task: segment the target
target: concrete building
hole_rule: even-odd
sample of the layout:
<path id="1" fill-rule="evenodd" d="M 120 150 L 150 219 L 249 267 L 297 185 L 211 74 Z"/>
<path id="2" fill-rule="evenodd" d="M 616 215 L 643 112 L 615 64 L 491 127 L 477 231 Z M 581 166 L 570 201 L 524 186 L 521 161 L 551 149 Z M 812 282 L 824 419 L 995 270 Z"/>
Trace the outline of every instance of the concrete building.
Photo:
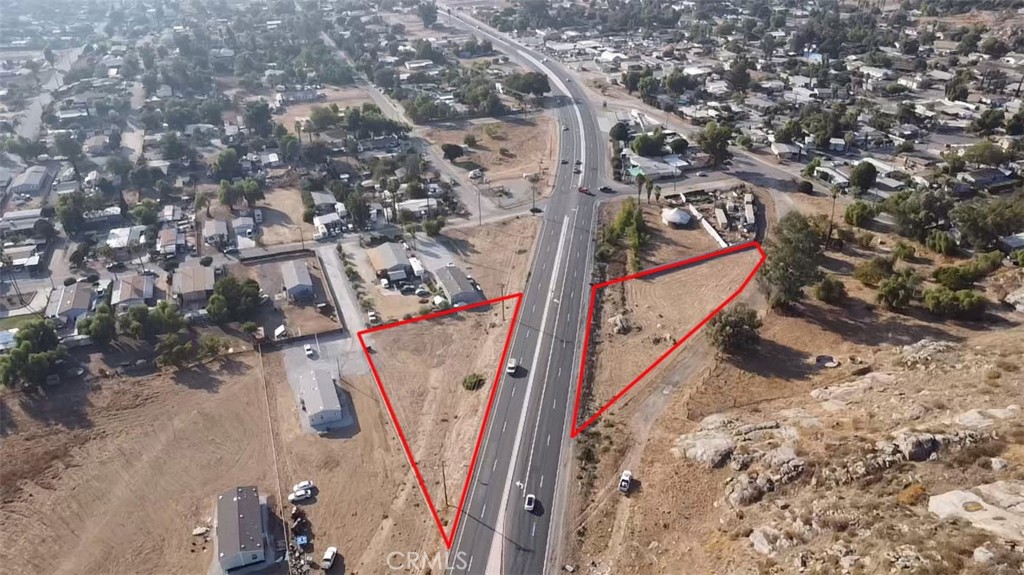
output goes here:
<path id="1" fill-rule="evenodd" d="M 281 264 L 281 272 L 285 291 L 287 292 L 288 299 L 292 301 L 302 301 L 314 299 L 314 293 L 312 280 L 305 262 L 301 260 L 289 260 Z"/>
<path id="2" fill-rule="evenodd" d="M 219 565 L 225 571 L 266 561 L 267 534 L 263 519 L 263 506 L 260 501 L 258 489 L 253 485 L 230 489 L 220 494 L 217 499 L 214 530 L 215 548 Z"/>
<path id="3" fill-rule="evenodd" d="M 413 276 L 412 266 L 404 249 L 398 243 L 388 242 L 366 251 L 370 262 L 378 277 L 386 277 L 392 281 L 409 279 Z"/>
<path id="4" fill-rule="evenodd" d="M 174 273 L 172 287 L 173 294 L 177 297 L 179 305 L 185 309 L 204 307 L 209 297 L 212 293 L 215 281 L 215 274 L 213 268 L 199 265 L 180 266 Z"/>
<path id="5" fill-rule="evenodd" d="M 152 305 L 154 297 L 155 275 L 122 275 L 113 281 L 113 288 L 111 294 L 111 304 L 117 312 L 126 312 L 129 308 L 139 305 Z"/>
<path id="6" fill-rule="evenodd" d="M 314 430 L 321 431 L 327 430 L 343 421 L 344 417 L 339 399 L 332 376 L 326 370 L 316 370 L 300 377 L 299 405 L 303 415 Z"/>
<path id="7" fill-rule="evenodd" d="M 250 216 L 241 216 L 234 219 L 232 223 L 232 226 L 235 232 L 236 236 L 250 238 L 255 235 L 255 224 L 254 219 Z"/>
<path id="8" fill-rule="evenodd" d="M 434 275 L 443 292 L 454 307 L 475 303 L 483 301 L 483 296 L 475 287 L 462 270 L 453 266 L 446 266 L 436 271 Z"/>
<path id="9" fill-rule="evenodd" d="M 146 242 L 145 238 L 146 226 L 139 225 L 127 227 L 111 229 L 106 239 L 106 243 L 109 247 L 117 252 L 122 254 Z"/>
<path id="10" fill-rule="evenodd" d="M 13 178 L 8 188 L 9 192 L 13 194 L 22 194 L 39 195 L 48 189 L 54 175 L 53 171 L 42 165 L 36 165 L 27 168 Z"/>
<path id="11" fill-rule="evenodd" d="M 325 214 L 335 211 L 335 206 L 338 202 L 333 194 L 325 192 L 315 191 L 317 192 L 309 192 L 313 202 L 314 210 L 316 214 Z"/>

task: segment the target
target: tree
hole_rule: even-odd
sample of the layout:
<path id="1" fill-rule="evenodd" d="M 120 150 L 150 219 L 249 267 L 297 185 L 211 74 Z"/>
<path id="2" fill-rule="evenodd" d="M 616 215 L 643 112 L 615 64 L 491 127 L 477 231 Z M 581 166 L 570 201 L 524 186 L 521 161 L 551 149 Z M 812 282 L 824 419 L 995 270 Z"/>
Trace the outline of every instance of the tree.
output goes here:
<path id="1" fill-rule="evenodd" d="M 240 187 L 233 185 L 227 180 L 221 180 L 218 199 L 221 205 L 231 208 L 238 202 L 241 197 L 241 191 Z"/>
<path id="2" fill-rule="evenodd" d="M 1016 233 L 1024 228 L 1024 191 L 1017 194 L 984 199 L 980 198 L 957 204 L 950 212 L 950 218 L 960 232 L 962 239 L 976 249 L 984 249 L 994 245 L 999 238 Z"/>
<path id="3" fill-rule="evenodd" d="M 245 108 L 244 117 L 246 126 L 250 133 L 254 133 L 262 137 L 266 137 L 272 134 L 273 128 L 272 114 L 269 105 L 266 101 L 260 100 L 247 103 Z"/>
<path id="4" fill-rule="evenodd" d="M 119 155 L 115 155 L 107 159 L 104 168 L 106 172 L 122 179 L 126 179 L 132 170 L 132 164 L 129 159 Z"/>
<path id="5" fill-rule="evenodd" d="M 120 151 L 122 144 L 122 134 L 120 130 L 113 130 L 108 138 L 108 146 L 110 150 L 116 153 Z"/>
<path id="6" fill-rule="evenodd" d="M 669 147 L 672 153 L 681 155 L 686 153 L 689 146 L 689 142 L 684 138 L 681 137 L 674 139 L 669 143 Z"/>
<path id="7" fill-rule="evenodd" d="M 79 164 L 82 157 L 82 144 L 74 136 L 66 132 L 56 135 L 55 142 L 56 155 L 66 157 L 73 167 L 76 179 L 80 179 L 79 168 Z"/>
<path id="8" fill-rule="evenodd" d="M 978 319 L 984 315 L 987 302 L 978 292 L 966 289 L 953 291 L 943 286 L 939 286 L 924 291 L 922 298 L 924 307 L 933 314 L 963 319 Z"/>
<path id="9" fill-rule="evenodd" d="M 797 191 L 801 193 L 809 195 L 813 193 L 814 190 L 813 185 L 810 181 L 806 180 L 801 180 L 797 186 Z"/>
<path id="10" fill-rule="evenodd" d="M 211 335 L 205 335 L 200 340 L 200 356 L 212 358 L 219 355 L 229 347 L 228 343 L 225 339 Z"/>
<path id="11" fill-rule="evenodd" d="M 54 64 L 55 60 L 55 54 L 49 46 L 45 46 L 43 53 L 44 59 L 50 66 L 52 68 Z"/>
<path id="12" fill-rule="evenodd" d="M 1001 147 L 988 140 L 983 140 L 965 148 L 962 155 L 965 162 L 977 165 L 984 165 L 996 167 L 1008 161 L 1010 157 Z"/>
<path id="13" fill-rule="evenodd" d="M 743 134 L 738 138 L 737 143 L 745 150 L 750 151 L 753 147 L 753 141 L 749 135 Z"/>
<path id="14" fill-rule="evenodd" d="M 1010 50 L 1009 46 L 1002 40 L 994 36 L 988 36 L 985 40 L 981 42 L 979 48 L 982 53 L 994 58 L 1000 58 L 1006 55 Z"/>
<path id="15" fill-rule="evenodd" d="M 877 286 L 894 273 L 894 259 L 882 256 L 876 256 L 868 260 L 860 263 L 855 267 L 853 277 L 866 286 Z"/>
<path id="16" fill-rule="evenodd" d="M 222 179 L 229 179 L 235 177 L 241 173 L 241 166 L 239 161 L 238 152 L 232 148 L 227 148 L 219 153 L 214 162 L 213 170 L 216 177 Z"/>
<path id="17" fill-rule="evenodd" d="M 206 308 L 211 320 L 217 323 L 225 323 L 231 321 L 244 321 L 249 319 L 258 309 L 260 302 L 260 285 L 254 280 L 248 279 L 243 282 L 232 276 L 227 276 L 217 281 L 214 286 L 214 292 L 210 299 Z"/>
<path id="18" fill-rule="evenodd" d="M 624 122 L 618 122 L 613 125 L 609 133 L 610 139 L 616 141 L 626 141 L 629 137 L 629 128 Z"/>
<path id="19" fill-rule="evenodd" d="M 765 249 L 767 256 L 759 277 L 760 285 L 767 294 L 771 307 L 787 306 L 803 298 L 803 288 L 818 281 L 822 275 L 819 269 L 823 250 L 818 232 L 812 227 L 808 219 L 794 210 L 782 217 L 776 227 L 775 236 L 767 241 Z"/>
<path id="20" fill-rule="evenodd" d="M 720 125 L 714 122 L 710 122 L 698 135 L 697 142 L 700 149 L 711 157 L 713 166 L 717 167 L 732 156 L 728 149 L 733 130 L 732 126 L 725 124 Z"/>
<path id="21" fill-rule="evenodd" d="M 1004 126 L 1005 113 L 1001 110 L 989 108 L 983 111 L 980 116 L 973 120 L 970 126 L 970 130 L 982 136 L 987 136 Z"/>
<path id="22" fill-rule="evenodd" d="M 735 354 L 755 345 L 759 342 L 759 330 L 762 324 L 755 311 L 745 304 L 739 303 L 714 316 L 707 324 L 708 339 L 713 346 L 721 352 L 729 354 Z"/>
<path id="23" fill-rule="evenodd" d="M 431 2 L 429 3 L 423 2 L 418 5 L 418 13 L 425 27 L 430 28 L 437 20 L 437 7 L 435 3 Z"/>
<path id="24" fill-rule="evenodd" d="M 81 231 L 85 223 L 84 214 L 87 210 L 88 203 L 88 199 L 83 192 L 76 191 L 69 194 L 62 195 L 58 199 L 56 210 L 56 217 L 68 235 L 74 235 Z"/>
<path id="25" fill-rule="evenodd" d="M 862 161 L 855 166 L 850 175 L 850 184 L 865 193 L 874 185 L 877 179 L 877 168 L 871 163 L 866 161 Z"/>
<path id="26" fill-rule="evenodd" d="M 23 322 L 15 336 L 15 347 L 0 357 L 0 385 L 10 388 L 20 384 L 30 386 L 41 385 L 58 365 L 58 361 L 66 355 L 66 351 L 60 344 L 52 321 L 40 319 Z"/>
<path id="27" fill-rule="evenodd" d="M 463 144 L 467 147 L 471 148 L 477 146 L 477 137 L 472 134 L 466 134 L 463 139 Z"/>
<path id="28" fill-rule="evenodd" d="M 639 134 L 631 143 L 630 147 L 633 152 L 640 156 L 649 157 L 661 155 L 664 144 L 664 136 L 659 133 L 652 135 L 646 134 Z"/>
<path id="29" fill-rule="evenodd" d="M 866 202 L 858 200 L 846 207 L 844 214 L 844 221 L 849 225 L 857 227 L 862 227 L 877 215 L 877 210 L 875 206 Z"/>
<path id="30" fill-rule="evenodd" d="M 911 269 L 897 271 L 879 286 L 877 301 L 889 309 L 894 310 L 905 309 L 918 295 L 922 278 Z"/>
<path id="31" fill-rule="evenodd" d="M 423 231 L 430 237 L 437 237 L 447 222 L 442 218 L 437 218 L 435 219 L 428 219 L 423 222 Z"/>
<path id="32" fill-rule="evenodd" d="M 748 69 L 748 62 L 746 58 L 741 56 L 733 60 L 726 78 L 731 87 L 735 91 L 742 92 L 748 89 L 750 82 L 750 75 Z"/>
<path id="33" fill-rule="evenodd" d="M 179 367 L 183 365 L 193 356 L 193 348 L 192 343 L 182 333 L 174 333 L 166 336 L 159 341 L 154 350 L 157 357 L 157 364 L 161 366 L 172 366 Z"/>
<path id="34" fill-rule="evenodd" d="M 838 305 L 845 299 L 847 294 L 845 286 L 840 279 L 833 275 L 826 275 L 821 281 L 814 286 L 814 297 L 821 301 L 833 305 Z"/>
<path id="35" fill-rule="evenodd" d="M 176 162 L 186 156 L 188 148 L 187 144 L 181 140 L 175 132 L 169 132 L 161 138 L 162 159 Z"/>
<path id="36" fill-rule="evenodd" d="M 464 151 L 463 147 L 455 144 L 442 144 L 443 157 L 451 162 L 453 162 L 464 155 Z"/>
<path id="37" fill-rule="evenodd" d="M 947 219 L 953 204 L 952 197 L 941 191 L 919 191 L 915 190 L 900 192 L 891 196 L 882 204 L 883 210 L 894 217 L 898 234 L 920 241 L 924 241 L 930 230 L 938 226 Z"/>
<path id="38" fill-rule="evenodd" d="M 97 309 L 96 313 L 79 321 L 78 326 L 78 332 L 87 335 L 95 342 L 99 345 L 104 346 L 108 344 L 116 335 L 116 323 L 114 315 L 108 305 L 104 304 Z"/>

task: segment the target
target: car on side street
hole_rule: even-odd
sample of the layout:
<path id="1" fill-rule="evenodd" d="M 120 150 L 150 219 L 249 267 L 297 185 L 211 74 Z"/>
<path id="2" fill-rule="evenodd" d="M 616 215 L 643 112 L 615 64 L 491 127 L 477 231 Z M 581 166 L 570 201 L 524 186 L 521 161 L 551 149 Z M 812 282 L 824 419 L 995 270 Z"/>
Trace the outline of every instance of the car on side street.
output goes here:
<path id="1" fill-rule="evenodd" d="M 518 370 L 518 360 L 514 358 L 510 358 L 507 363 L 506 368 L 506 373 L 510 375 L 515 375 Z"/>
<path id="2" fill-rule="evenodd" d="M 311 358 L 314 356 L 314 352 L 313 347 L 309 344 L 305 344 L 304 347 L 304 351 L 305 355 L 307 358 Z"/>
<path id="3" fill-rule="evenodd" d="M 628 494 L 632 486 L 632 482 L 633 476 L 631 471 L 626 470 L 621 473 L 618 489 L 622 494 Z"/>
<path id="4" fill-rule="evenodd" d="M 600 192 L 605 193 L 613 193 L 614 190 L 609 186 L 605 185 L 606 186 L 601 186 L 599 189 Z"/>

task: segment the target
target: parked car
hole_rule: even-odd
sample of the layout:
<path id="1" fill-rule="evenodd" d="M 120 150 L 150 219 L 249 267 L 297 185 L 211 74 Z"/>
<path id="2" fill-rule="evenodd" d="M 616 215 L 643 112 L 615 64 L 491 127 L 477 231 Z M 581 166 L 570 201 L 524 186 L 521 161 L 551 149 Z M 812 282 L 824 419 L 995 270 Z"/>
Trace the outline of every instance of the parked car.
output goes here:
<path id="1" fill-rule="evenodd" d="M 295 484 L 292 488 L 293 492 L 304 490 L 310 490 L 314 488 L 314 483 L 310 480 L 305 480 Z"/>
<path id="2" fill-rule="evenodd" d="M 404 284 L 400 289 L 400 293 L 403 295 L 412 295 L 416 293 L 416 288 L 409 284 Z"/>
<path id="3" fill-rule="evenodd" d="M 589 194 L 590 191 L 588 187 L 584 186 L 580 186 L 577 191 L 584 194 Z"/>
<path id="4" fill-rule="evenodd" d="M 288 495 L 288 501 L 292 503 L 299 502 L 308 499 L 312 496 L 312 490 L 307 489 L 300 490 L 294 491 Z"/>
<path id="5" fill-rule="evenodd" d="M 633 475 L 630 470 L 624 470 L 621 475 L 618 488 L 620 492 L 624 494 L 628 494 L 631 488 Z"/>
<path id="6" fill-rule="evenodd" d="M 310 344 L 305 344 L 304 347 L 304 352 L 307 358 L 312 358 L 314 354 L 314 350 Z"/>
<path id="7" fill-rule="evenodd" d="M 337 547 L 328 547 L 325 551 L 320 565 L 321 569 L 325 571 L 329 570 L 332 566 L 338 553 Z"/>
<path id="8" fill-rule="evenodd" d="M 415 290 L 415 295 L 421 297 L 427 297 L 430 295 L 430 291 L 422 285 L 419 285 Z"/>
<path id="9" fill-rule="evenodd" d="M 380 323 L 380 318 L 378 314 L 374 311 L 370 311 L 367 315 L 369 324 L 374 325 Z"/>
<path id="10" fill-rule="evenodd" d="M 263 213 L 261 209 L 255 209 L 254 212 L 254 222 L 260 225 L 263 221 Z"/>
<path id="11" fill-rule="evenodd" d="M 534 494 L 528 494 L 525 499 L 524 508 L 527 512 L 531 512 L 531 513 L 535 510 L 536 504 L 536 498 Z"/>
<path id="12" fill-rule="evenodd" d="M 609 186 L 601 186 L 599 189 L 600 192 L 605 193 L 612 193 L 613 189 Z"/>

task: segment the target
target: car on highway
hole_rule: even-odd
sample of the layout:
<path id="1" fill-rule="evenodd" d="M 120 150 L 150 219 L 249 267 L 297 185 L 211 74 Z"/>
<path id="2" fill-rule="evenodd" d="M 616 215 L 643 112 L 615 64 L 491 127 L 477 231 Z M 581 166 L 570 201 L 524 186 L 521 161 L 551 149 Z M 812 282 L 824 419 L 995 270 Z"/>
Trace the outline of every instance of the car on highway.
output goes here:
<path id="1" fill-rule="evenodd" d="M 565 165 L 569 163 L 567 159 L 562 159 L 560 163 L 563 165 Z"/>
<path id="2" fill-rule="evenodd" d="M 621 473 L 618 489 L 622 494 L 628 494 L 632 486 L 632 482 L 633 476 L 630 470 L 626 470 Z"/>
<path id="3" fill-rule="evenodd" d="M 292 492 L 294 492 L 308 489 L 311 490 L 314 488 L 314 483 L 310 480 L 304 480 L 292 486 Z"/>
<path id="4" fill-rule="evenodd" d="M 605 185 L 606 186 L 601 186 L 599 189 L 600 192 L 605 193 L 613 193 L 614 190 L 609 186 Z"/>
<path id="5" fill-rule="evenodd" d="M 332 567 L 333 563 L 337 557 L 338 551 L 337 547 L 331 546 L 326 549 L 323 556 L 320 566 L 322 570 L 327 571 Z"/>
<path id="6" fill-rule="evenodd" d="M 307 358 L 312 358 L 314 354 L 314 350 L 310 344 L 305 344 L 304 347 L 304 352 Z M 297 488 L 296 491 L 298 491 Z"/>
<path id="7" fill-rule="evenodd" d="M 294 491 L 288 495 L 288 502 L 293 503 L 303 501 L 312 497 L 312 489 L 304 489 L 300 490 Z"/>
<path id="8" fill-rule="evenodd" d="M 578 188 L 578 192 L 586 194 L 589 194 L 590 192 L 589 188 L 585 186 L 581 186 Z"/>
<path id="9" fill-rule="evenodd" d="M 576 174 L 581 174 L 581 170 L 578 166 L 573 169 L 573 173 Z"/>
<path id="10" fill-rule="evenodd" d="M 567 82 L 571 82 L 571 79 L 569 77 L 565 77 L 564 80 Z"/>
<path id="11" fill-rule="evenodd" d="M 579 166 L 580 165 L 582 164 L 582 160 L 577 159 L 576 161 L 575 159 L 575 165 Z"/>
<path id="12" fill-rule="evenodd" d="M 518 367 L 518 360 L 515 358 L 510 358 L 507 363 L 506 368 L 506 373 L 512 375 L 516 374 Z"/>
<path id="13" fill-rule="evenodd" d="M 536 496 L 533 494 L 528 494 L 525 499 L 524 508 L 527 512 L 531 512 L 531 513 L 535 510 L 536 506 Z"/>
<path id="14" fill-rule="evenodd" d="M 705 172 L 698 172 L 697 176 L 700 177 L 707 177 L 708 174 Z"/>
<path id="15" fill-rule="evenodd" d="M 562 131 L 568 131 L 569 129 L 567 125 L 563 124 L 562 127 Z"/>

